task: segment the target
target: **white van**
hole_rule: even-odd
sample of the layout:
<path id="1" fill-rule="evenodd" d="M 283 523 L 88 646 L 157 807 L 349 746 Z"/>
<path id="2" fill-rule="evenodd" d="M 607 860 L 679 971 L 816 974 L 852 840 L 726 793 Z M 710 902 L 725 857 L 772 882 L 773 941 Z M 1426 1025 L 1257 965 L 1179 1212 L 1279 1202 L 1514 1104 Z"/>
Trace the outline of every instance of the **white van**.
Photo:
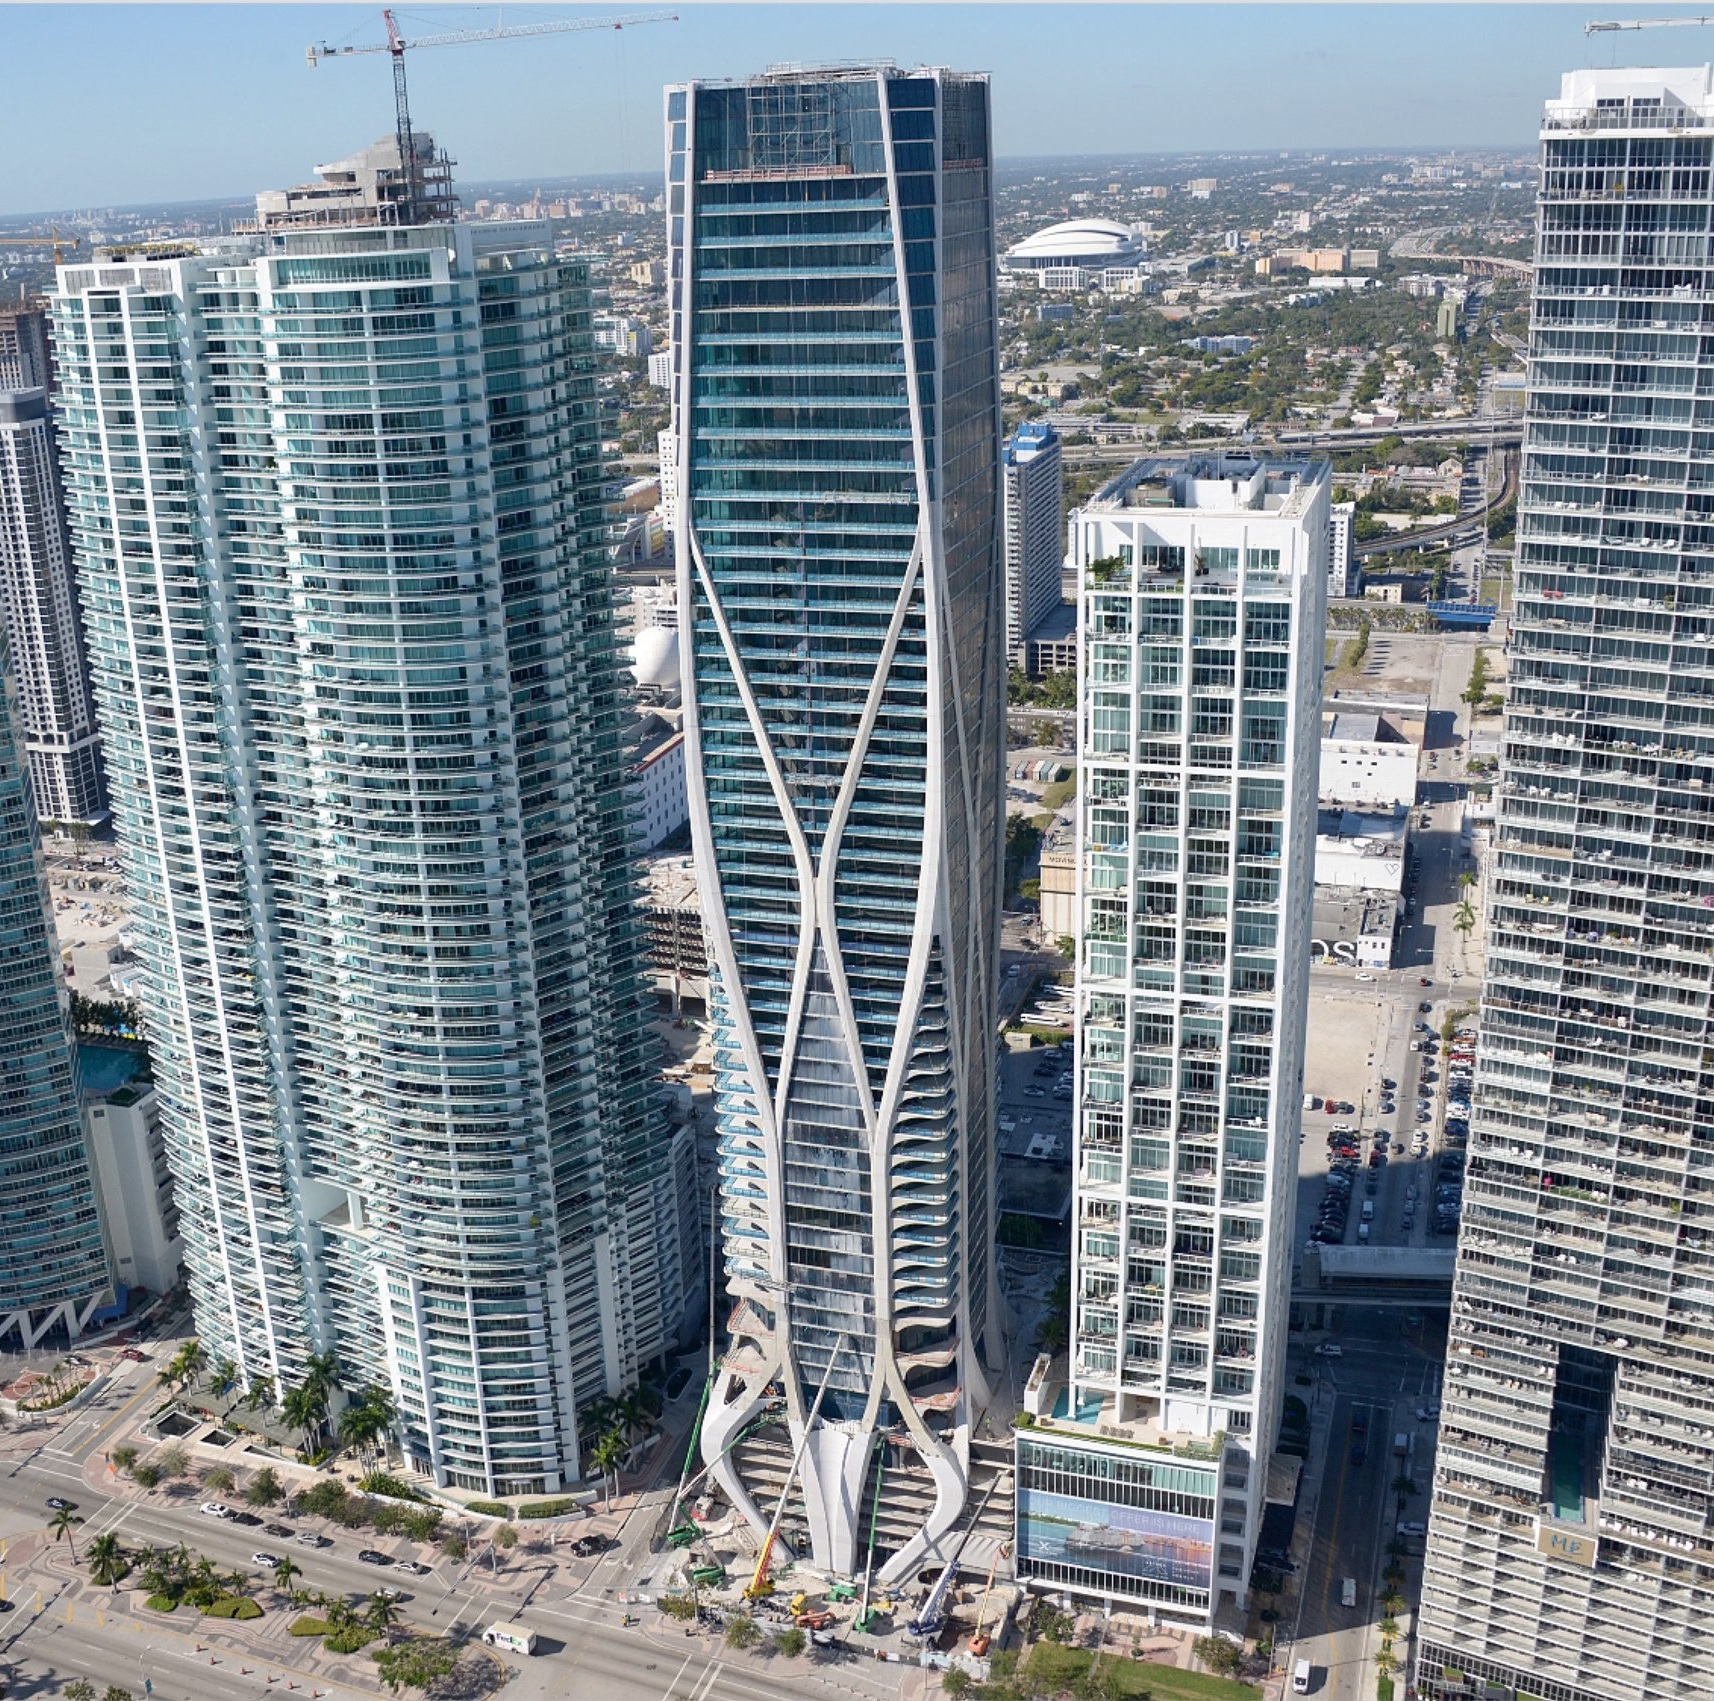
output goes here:
<path id="1" fill-rule="evenodd" d="M 1346 1608 L 1354 1608 L 1357 1603 L 1357 1586 L 1355 1578 L 1347 1577 L 1342 1579 L 1341 1586 L 1341 1605 Z"/>
<path id="2" fill-rule="evenodd" d="M 482 1632 L 482 1640 L 494 1647 L 518 1654 L 533 1655 L 537 1645 L 537 1639 L 534 1632 L 520 1624 L 493 1624 Z"/>
<path id="3" fill-rule="evenodd" d="M 1310 1660 L 1304 1658 L 1297 1661 L 1294 1668 L 1292 1689 L 1295 1694 L 1306 1694 L 1310 1692 L 1312 1668 Z"/>

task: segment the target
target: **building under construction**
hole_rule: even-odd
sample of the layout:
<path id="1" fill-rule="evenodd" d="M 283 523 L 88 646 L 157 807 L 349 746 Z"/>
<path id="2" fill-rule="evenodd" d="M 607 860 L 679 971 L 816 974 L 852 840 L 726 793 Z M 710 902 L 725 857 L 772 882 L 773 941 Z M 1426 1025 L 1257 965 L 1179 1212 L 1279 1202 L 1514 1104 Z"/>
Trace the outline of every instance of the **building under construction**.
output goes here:
<path id="1" fill-rule="evenodd" d="M 451 182 L 452 159 L 437 150 L 431 133 L 413 130 L 410 141 L 411 159 L 407 170 L 398 136 L 385 136 L 351 157 L 315 167 L 317 181 L 258 193 L 256 231 L 354 226 L 448 223 L 455 221 L 460 207 Z"/>

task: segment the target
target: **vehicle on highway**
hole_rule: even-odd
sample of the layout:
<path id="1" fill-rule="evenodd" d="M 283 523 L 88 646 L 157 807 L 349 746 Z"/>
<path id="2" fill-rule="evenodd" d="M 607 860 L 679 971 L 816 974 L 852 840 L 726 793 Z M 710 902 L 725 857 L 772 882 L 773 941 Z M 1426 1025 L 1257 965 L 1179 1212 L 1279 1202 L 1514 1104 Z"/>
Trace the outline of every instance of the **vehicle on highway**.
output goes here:
<path id="1" fill-rule="evenodd" d="M 482 1632 L 482 1640 L 492 1646 L 510 1652 L 526 1655 L 535 1654 L 537 1639 L 533 1631 L 520 1624 L 496 1624 L 488 1627 Z"/>
<path id="2" fill-rule="evenodd" d="M 199 1509 L 203 1514 L 223 1520 L 231 1518 L 231 1509 L 221 1503 L 212 1501 L 201 1505 Z"/>
<path id="3" fill-rule="evenodd" d="M 1430 987 L 1433 983 L 1431 978 L 1427 977 L 1419 977 L 1419 985 L 1424 988 Z M 1432 1007 L 1425 1004 L 1423 1007 L 1425 1012 Z"/>
<path id="4" fill-rule="evenodd" d="M 394 1602 L 404 1599 L 403 1592 L 395 1586 L 382 1584 L 371 1592 L 371 1598 Z"/>
<path id="5" fill-rule="evenodd" d="M 391 1566 L 394 1562 L 391 1557 L 377 1550 L 369 1549 L 361 1549 L 357 1554 L 357 1559 L 361 1563 L 377 1566 Z"/>
<path id="6" fill-rule="evenodd" d="M 48 1508 L 57 1511 L 69 1511 L 75 1508 L 75 1503 L 56 1495 L 47 1497 L 45 1504 Z"/>
<path id="7" fill-rule="evenodd" d="M 1357 1603 L 1357 1586 L 1356 1579 L 1351 1577 L 1344 1577 L 1341 1583 L 1341 1603 L 1343 1607 L 1354 1608 Z"/>
<path id="8" fill-rule="evenodd" d="M 1313 1673 L 1313 1668 L 1309 1659 L 1305 1658 L 1295 1662 L 1293 1674 L 1293 1693 L 1306 1694 L 1310 1693 Z"/>
<path id="9" fill-rule="evenodd" d="M 263 1569 L 272 1569 L 281 1563 L 280 1556 L 264 1551 L 256 1551 L 251 1556 L 251 1563 Z"/>
<path id="10" fill-rule="evenodd" d="M 410 1575 L 423 1576 L 432 1574 L 432 1567 L 419 1561 L 406 1560 L 397 1562 L 397 1568 Z"/>
<path id="11" fill-rule="evenodd" d="M 1377 977 L 1373 974 L 1364 971 L 1360 971 L 1354 975 L 1354 980 L 1358 982 L 1371 983 L 1375 981 Z"/>
<path id="12" fill-rule="evenodd" d="M 1419 1521 L 1400 1522 L 1396 1527 L 1396 1533 L 1401 1536 L 1415 1536 L 1420 1537 L 1426 1535 L 1426 1525 Z"/>
<path id="13" fill-rule="evenodd" d="M 1426 1422 L 1437 1420 L 1441 1411 L 1440 1403 L 1436 1401 L 1420 1406 L 1416 1409 L 1417 1420 Z"/>
<path id="14" fill-rule="evenodd" d="M 306 1529 L 297 1533 L 292 1539 L 299 1545 L 317 1549 L 333 1545 L 330 1539 L 315 1531 Z"/>
<path id="15" fill-rule="evenodd" d="M 264 1526 L 264 1533 L 270 1536 L 281 1539 L 292 1539 L 296 1533 L 288 1526 L 277 1523 L 271 1523 Z"/>
<path id="16" fill-rule="evenodd" d="M 1342 1346 L 1337 1343 L 1329 1342 L 1322 1342 L 1315 1349 L 1316 1355 L 1328 1357 L 1342 1357 L 1343 1353 Z"/>

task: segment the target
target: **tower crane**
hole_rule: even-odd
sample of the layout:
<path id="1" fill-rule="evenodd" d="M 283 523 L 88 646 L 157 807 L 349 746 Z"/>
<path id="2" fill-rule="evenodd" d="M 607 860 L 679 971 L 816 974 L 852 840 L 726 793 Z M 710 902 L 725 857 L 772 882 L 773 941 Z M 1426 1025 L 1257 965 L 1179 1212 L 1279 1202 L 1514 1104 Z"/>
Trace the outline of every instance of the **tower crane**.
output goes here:
<path id="1" fill-rule="evenodd" d="M 388 38 L 384 43 L 363 43 L 347 45 L 313 44 L 305 50 L 309 67 L 315 69 L 322 60 L 359 54 L 388 53 L 392 62 L 397 138 L 403 182 L 402 205 L 405 223 L 415 223 L 417 211 L 417 179 L 414 137 L 409 110 L 405 55 L 408 50 L 431 47 L 601 29 L 617 29 L 649 23 L 677 21 L 677 15 L 666 12 L 643 13 L 610 18 L 559 19 L 509 26 L 499 23 L 490 28 L 405 37 L 400 31 L 392 8 L 381 12 Z"/>
<path id="2" fill-rule="evenodd" d="M 1589 22 L 1585 26 L 1585 35 L 1661 27 L 1714 25 L 1714 15 L 1640 19 Z"/>

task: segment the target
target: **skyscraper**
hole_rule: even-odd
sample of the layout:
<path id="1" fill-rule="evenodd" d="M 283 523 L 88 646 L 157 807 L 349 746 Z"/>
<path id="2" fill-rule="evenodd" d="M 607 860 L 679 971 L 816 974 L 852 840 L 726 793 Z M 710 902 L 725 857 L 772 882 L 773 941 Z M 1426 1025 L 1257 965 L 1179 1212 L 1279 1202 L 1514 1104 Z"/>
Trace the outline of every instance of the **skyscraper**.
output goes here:
<path id="1" fill-rule="evenodd" d="M 58 464 L 46 393 L 50 378 L 44 313 L 21 308 L 0 316 L 0 593 L 17 693 L 15 713 L 37 813 L 45 821 L 94 825 L 107 818 L 100 746 L 86 660 L 83 627 L 75 590 Z"/>
<path id="2" fill-rule="evenodd" d="M 11 693 L 0 693 L 0 1025 L 0 1345 L 15 1351 L 60 1330 L 75 1339 L 112 1288 L 107 1248 L 100 1222 L 80 1099 L 78 1067 L 54 939 L 33 804 L 15 733 Z"/>
<path id="3" fill-rule="evenodd" d="M 1071 1347 L 1066 1358 L 1039 1361 L 1024 1394 L 1033 1423 L 1018 1430 L 1018 1575 L 1073 1593 L 1209 1623 L 1224 1597 L 1245 1600 L 1282 1398 L 1307 1000 L 1330 484 L 1326 462 L 1221 459 L 1141 461 L 1105 486 L 1072 519 L 1072 556 L 1078 567 L 1082 770 L 1078 802 L 1077 1090 Z"/>
<path id="4" fill-rule="evenodd" d="M 688 1275 L 642 1003 L 641 936 L 629 865 L 587 265 L 557 258 L 540 224 L 378 226 L 386 198 L 356 186 L 340 216 L 174 255 L 113 253 L 61 272 L 54 308 L 71 506 L 121 848 L 148 983 L 145 1016 L 175 1176 L 197 1325 L 206 1350 L 283 1389 L 299 1381 L 307 1353 L 337 1351 L 349 1380 L 391 1392 L 408 1460 L 439 1482 L 496 1494 L 552 1491 L 579 1474 L 578 1406 L 625 1385 L 672 1340 Z"/>
<path id="5" fill-rule="evenodd" d="M 692 829 L 711 943 L 724 1256 L 734 1345 L 703 1428 L 703 1451 L 736 1504 L 760 1528 L 780 1493 L 758 1441 L 724 1454 L 779 1382 L 792 1445 L 822 1401 L 792 1494 L 817 1563 L 847 1573 L 861 1566 L 884 1433 L 900 1424 L 912 1447 L 886 1461 L 889 1492 L 920 1491 L 924 1509 L 881 1575 L 900 1576 L 940 1546 L 964 1509 L 971 1428 L 1004 1355 L 993 1273 L 991 1172 L 1004 698 L 999 417 L 988 86 L 979 76 L 886 68 L 791 71 L 667 92 L 678 509 L 675 523 Z"/>
<path id="6" fill-rule="evenodd" d="M 1705 68 L 1571 72 L 1545 114 L 1516 577 L 1469 1157 L 1420 1621 L 1419 1692 L 1432 1695 L 1503 1692 L 1568 1701 L 1670 1701 L 1714 1692 L 1714 1052 L 1714 729 L 1709 648 L 1714 542 L 1709 490 L 1714 434 L 1714 346 L 1709 340 L 1714 84 Z"/>
<path id="7" fill-rule="evenodd" d="M 1004 447 L 1004 527 L 1006 587 L 1006 639 L 1009 658 L 1017 665 L 1024 664 L 1027 638 L 1044 615 L 1061 604 L 1065 522 L 1061 441 L 1051 426 L 1036 421 L 1021 424 Z"/>

